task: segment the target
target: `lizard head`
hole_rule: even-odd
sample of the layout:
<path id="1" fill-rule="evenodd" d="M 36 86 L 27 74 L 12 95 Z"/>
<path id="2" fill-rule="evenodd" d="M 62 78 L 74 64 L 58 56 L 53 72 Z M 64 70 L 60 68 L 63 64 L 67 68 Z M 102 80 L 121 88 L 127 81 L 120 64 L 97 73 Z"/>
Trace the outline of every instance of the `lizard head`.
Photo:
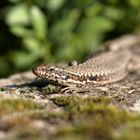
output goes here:
<path id="1" fill-rule="evenodd" d="M 64 67 L 57 65 L 51 64 L 47 64 L 49 65 L 43 65 L 33 68 L 32 71 L 35 75 L 41 78 L 46 79 L 50 81 L 55 81 L 60 84 L 64 84 L 67 79 L 68 74 L 64 71 Z"/>

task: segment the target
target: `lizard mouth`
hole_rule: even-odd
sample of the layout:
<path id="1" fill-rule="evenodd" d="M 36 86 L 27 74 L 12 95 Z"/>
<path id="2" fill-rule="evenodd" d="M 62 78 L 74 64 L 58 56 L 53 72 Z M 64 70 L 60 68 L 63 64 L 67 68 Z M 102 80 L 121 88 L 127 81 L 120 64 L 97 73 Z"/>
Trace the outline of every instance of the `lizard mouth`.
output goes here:
<path id="1" fill-rule="evenodd" d="M 40 71 L 41 70 L 37 67 L 38 68 L 34 68 L 32 69 L 33 75 L 34 73 L 37 77 L 44 78 L 44 72 Z"/>
<path id="2" fill-rule="evenodd" d="M 36 68 L 32 68 L 32 70 L 33 74 L 37 75 L 37 71 Z"/>
<path id="3" fill-rule="evenodd" d="M 42 78 L 42 73 L 40 73 L 38 68 L 32 68 L 32 70 L 33 74 L 37 76 L 38 77 Z"/>

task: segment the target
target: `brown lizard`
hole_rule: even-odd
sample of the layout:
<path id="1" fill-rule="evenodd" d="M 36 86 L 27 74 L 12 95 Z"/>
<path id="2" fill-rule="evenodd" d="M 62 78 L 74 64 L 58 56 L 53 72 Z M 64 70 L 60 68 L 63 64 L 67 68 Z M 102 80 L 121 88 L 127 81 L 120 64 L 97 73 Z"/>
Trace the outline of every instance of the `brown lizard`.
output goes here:
<path id="1" fill-rule="evenodd" d="M 127 74 L 129 70 L 130 65 L 132 61 L 133 55 L 129 48 L 130 47 L 122 47 L 123 43 L 121 45 L 113 47 L 114 44 L 109 42 L 106 46 L 110 43 L 108 51 L 103 52 L 98 55 L 94 56 L 83 63 L 77 65 L 71 66 L 62 66 L 53 64 L 43 65 L 37 67 L 32 70 L 34 74 L 41 78 L 56 82 L 61 85 L 63 85 L 68 86 L 62 91 L 82 91 L 86 86 L 86 91 L 88 86 L 88 85 L 97 86 L 98 86 L 118 81 L 124 78 Z"/>

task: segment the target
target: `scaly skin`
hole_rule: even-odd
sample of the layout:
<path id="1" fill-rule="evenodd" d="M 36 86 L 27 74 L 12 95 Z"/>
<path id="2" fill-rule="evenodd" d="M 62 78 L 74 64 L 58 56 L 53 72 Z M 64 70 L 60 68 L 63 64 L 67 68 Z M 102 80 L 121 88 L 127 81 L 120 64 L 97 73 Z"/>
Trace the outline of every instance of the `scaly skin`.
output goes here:
<path id="1" fill-rule="evenodd" d="M 140 47 L 140 36 L 131 35 L 127 35 L 127 36 L 122 37 L 106 43 L 104 47 L 105 49 L 103 52 L 78 65 L 70 66 L 63 66 L 51 64 L 47 65 L 42 65 L 37 67 L 32 70 L 35 75 L 41 78 L 56 82 L 61 85 L 65 85 L 67 87 L 62 91 L 80 91 L 78 89 L 82 90 L 85 89 L 89 89 L 92 87 L 98 86 L 118 81 L 122 79 L 128 74 L 128 70 L 139 69 L 140 67 L 140 56 L 132 53 L 133 51 L 133 47 L 136 46 Z"/>
<path id="2" fill-rule="evenodd" d="M 88 83 L 92 83 L 95 86 L 106 84 L 113 82 L 118 81 L 124 78 L 127 74 L 127 67 L 131 58 L 131 52 L 127 50 L 120 50 L 118 51 L 113 51 L 105 52 L 82 63 L 76 66 L 66 66 L 64 67 L 56 65 L 51 64 L 47 65 L 42 65 L 37 67 L 33 69 L 33 73 L 39 77 L 43 78 L 48 80 L 55 81 L 59 84 L 68 86 L 76 84 L 80 85 L 84 85 Z"/>

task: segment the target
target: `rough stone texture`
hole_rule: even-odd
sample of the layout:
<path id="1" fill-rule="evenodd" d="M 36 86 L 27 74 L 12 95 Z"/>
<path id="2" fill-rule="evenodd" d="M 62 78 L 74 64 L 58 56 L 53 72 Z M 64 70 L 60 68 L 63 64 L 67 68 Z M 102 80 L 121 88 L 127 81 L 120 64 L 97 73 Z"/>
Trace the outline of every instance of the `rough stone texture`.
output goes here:
<path id="1" fill-rule="evenodd" d="M 64 117 L 65 118 L 59 116 L 54 118 L 54 116 L 48 117 L 46 112 L 51 112 L 55 114 L 62 111 L 62 107 L 55 104 L 52 100 L 54 98 L 68 96 L 88 97 L 90 98 L 93 97 L 106 98 L 110 99 L 110 104 L 114 106 L 114 105 L 118 108 L 132 112 L 140 113 L 140 69 L 138 68 L 134 71 L 130 72 L 126 78 L 121 81 L 98 87 L 95 87 L 92 92 L 82 93 L 75 93 L 77 94 L 70 93 L 64 94 L 60 93 L 61 87 L 54 85 L 50 84 L 46 81 L 38 79 L 35 75 L 33 75 L 31 71 L 16 74 L 4 79 L 0 79 L 0 101 L 5 100 L 14 100 L 23 98 L 24 99 L 28 99 L 40 105 L 34 111 L 32 104 L 29 112 L 25 110 L 22 112 L 18 111 L 23 109 L 21 108 L 29 108 L 25 105 L 28 103 L 22 104 L 19 102 L 15 101 L 15 105 L 18 104 L 18 110 L 13 113 L 9 114 L 6 113 L 2 116 L 3 112 L 0 108 L 0 139 L 9 138 L 13 137 L 14 140 L 19 124 L 26 128 L 31 135 L 33 134 L 33 139 L 35 134 L 31 130 L 36 127 L 35 133 L 37 130 L 41 135 L 40 139 L 46 139 L 49 135 L 53 136 L 58 132 L 59 128 L 63 128 L 62 126 L 66 127 L 68 125 L 72 123 L 77 124 L 79 120 L 74 121 L 69 118 L 68 120 Z M 139 46 L 133 47 L 132 51 L 138 56 L 140 56 L 140 48 Z M 42 118 L 43 119 L 37 119 L 29 120 L 32 119 L 26 116 L 32 116 L 33 113 L 36 117 L 39 115 L 35 115 L 38 111 Z M 12 124 L 17 127 L 17 129 L 13 128 Z M 30 130 L 27 129 L 28 125 Z M 11 102 L 10 105 L 14 105 Z M 8 105 L 7 108 L 11 108 Z M 43 108 L 43 111 L 40 109 Z M 23 125 L 27 125 L 26 127 Z M 63 135 L 63 130 L 62 133 Z"/>
<path id="2" fill-rule="evenodd" d="M 52 97 L 66 95 L 64 96 L 70 95 L 74 95 L 71 93 L 63 94 L 59 92 L 61 87 L 59 87 L 51 85 L 46 81 L 39 79 L 30 71 L 24 73 L 20 73 L 10 76 L 9 78 L 3 79 L 0 80 L 0 96 L 21 96 L 31 98 L 38 101 L 48 100 Z M 98 87 L 95 87 L 93 91 L 92 92 L 80 93 L 75 95 L 84 96 L 92 96 L 107 97 L 111 99 L 111 103 L 116 105 L 122 108 L 130 109 L 134 111 L 140 112 L 139 103 L 140 105 L 140 70 L 138 67 L 137 69 L 129 73 L 127 77 L 121 81 Z M 136 47 L 132 47 L 132 51 L 134 52 L 134 56 L 140 56 L 140 46 L 134 46 Z M 136 61 L 140 63 L 140 60 Z M 140 59 L 140 58 L 137 57 L 137 59 Z"/>
<path id="3" fill-rule="evenodd" d="M 44 100 L 48 100 L 51 98 L 66 95 L 64 96 L 73 95 L 72 93 L 63 94 L 58 91 L 60 90 L 57 90 L 57 86 L 50 85 L 45 81 L 38 79 L 33 75 L 31 71 L 28 72 L 22 73 L 21 73 L 13 75 L 6 79 L 1 79 L 0 82 L 0 87 L 1 85 L 0 92 L 0 96 L 7 97 L 14 96 L 31 98 L 40 102 Z M 98 96 L 102 98 L 103 97 L 108 97 L 111 99 L 111 103 L 123 108 L 129 109 L 140 112 L 140 108 L 136 108 L 138 107 L 138 103 L 140 103 L 140 71 L 138 68 L 137 71 L 133 72 L 134 73 L 129 73 L 127 77 L 121 81 L 98 87 L 95 87 L 93 91 L 88 93 L 78 93 L 75 95 L 84 96 Z"/>

